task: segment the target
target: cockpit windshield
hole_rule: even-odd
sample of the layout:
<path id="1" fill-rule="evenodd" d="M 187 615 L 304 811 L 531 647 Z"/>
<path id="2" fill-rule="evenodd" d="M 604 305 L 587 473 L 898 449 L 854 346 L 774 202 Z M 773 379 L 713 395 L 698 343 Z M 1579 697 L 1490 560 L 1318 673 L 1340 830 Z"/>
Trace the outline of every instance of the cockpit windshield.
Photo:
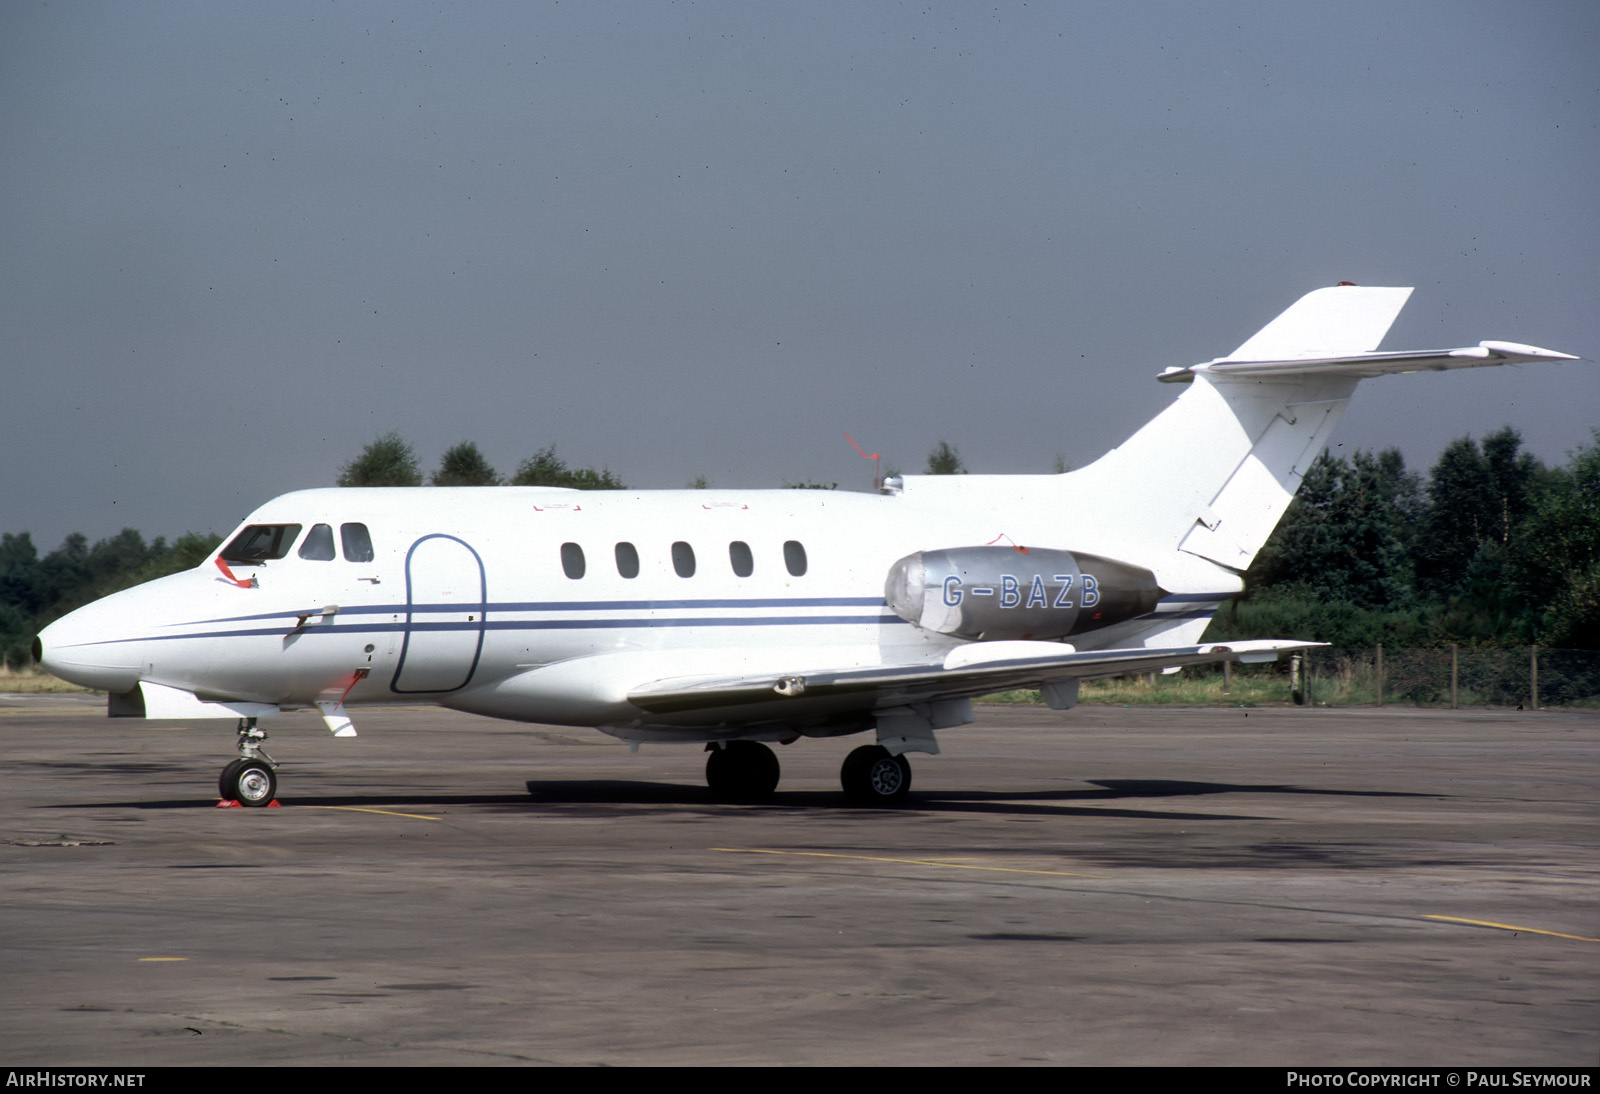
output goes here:
<path id="1" fill-rule="evenodd" d="M 254 525 L 246 527 L 225 547 L 220 556 L 225 562 L 239 564 L 259 564 L 266 561 L 285 558 L 303 526 L 296 524 L 279 524 L 275 525 Z"/>

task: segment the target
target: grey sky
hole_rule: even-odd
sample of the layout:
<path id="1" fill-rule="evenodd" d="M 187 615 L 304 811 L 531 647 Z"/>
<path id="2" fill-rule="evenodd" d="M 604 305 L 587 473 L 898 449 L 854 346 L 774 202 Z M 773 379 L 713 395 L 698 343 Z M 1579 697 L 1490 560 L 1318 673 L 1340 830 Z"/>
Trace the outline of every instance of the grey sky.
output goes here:
<path id="1" fill-rule="evenodd" d="M 1500 338 L 1600 356 L 1600 7 L 1575 3 L 1358 3 L 692 4 L 10 3 L 0 7 L 0 460 L 0 531 L 31 531 L 43 550 L 70 533 L 226 531 L 254 506 L 286 490 L 326 484 L 374 435 L 397 428 L 431 468 L 448 445 L 471 438 L 503 473 L 547 443 L 573 463 L 607 465 L 632 486 L 759 486 L 810 478 L 865 487 L 872 473 L 841 433 L 909 472 L 944 438 L 978 471 L 1047 471 L 1057 454 L 1079 466 L 1118 442 L 1175 395 L 1154 373 L 1228 352 L 1305 291 L 1342 280 L 1419 287 L 1385 346 L 1422 349 Z M 1513 424 L 1538 456 L 1555 463 L 1600 425 L 1600 365 L 1585 363 L 1396 378 L 1364 385 L 1335 440 L 1348 448 L 1396 445 L 1423 470 L 1451 437 Z"/>

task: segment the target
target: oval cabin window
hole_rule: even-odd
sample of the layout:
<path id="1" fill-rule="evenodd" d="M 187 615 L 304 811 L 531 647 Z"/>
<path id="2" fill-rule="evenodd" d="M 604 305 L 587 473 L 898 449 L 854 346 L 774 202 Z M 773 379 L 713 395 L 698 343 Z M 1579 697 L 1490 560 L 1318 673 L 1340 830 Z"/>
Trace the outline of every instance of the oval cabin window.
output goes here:
<path id="1" fill-rule="evenodd" d="M 673 543 L 671 549 L 671 556 L 675 572 L 681 577 L 688 578 L 694 575 L 696 567 L 695 556 L 692 546 L 685 542 L 679 541 Z"/>
<path id="2" fill-rule="evenodd" d="M 560 554 L 563 571 L 568 578 L 574 580 L 580 579 L 584 576 L 586 567 L 583 549 L 575 543 L 569 542 L 561 545 Z"/>
<path id="3" fill-rule="evenodd" d="M 636 549 L 632 543 L 626 542 L 620 542 L 615 545 L 614 552 L 617 570 L 620 576 L 626 579 L 631 579 L 638 576 L 640 569 L 640 560 Z"/>
<path id="4" fill-rule="evenodd" d="M 807 558 L 805 549 L 800 542 L 791 540 L 785 542 L 783 550 L 785 562 L 788 572 L 794 576 L 803 576 L 807 570 Z"/>

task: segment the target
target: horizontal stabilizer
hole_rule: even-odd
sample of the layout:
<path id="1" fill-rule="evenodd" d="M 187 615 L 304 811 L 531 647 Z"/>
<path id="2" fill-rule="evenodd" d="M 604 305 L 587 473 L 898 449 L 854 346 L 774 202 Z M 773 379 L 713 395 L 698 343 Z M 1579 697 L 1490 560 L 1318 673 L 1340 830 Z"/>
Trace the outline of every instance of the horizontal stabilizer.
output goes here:
<path id="1" fill-rule="evenodd" d="M 1305 375 L 1371 378 L 1387 374 L 1496 366 L 1508 364 L 1578 360 L 1576 356 L 1538 347 L 1502 341 L 1484 341 L 1473 347 L 1437 350 L 1363 353 L 1328 357 L 1294 357 L 1276 360 L 1243 359 L 1230 357 L 1183 368 L 1168 368 L 1156 378 L 1164 382 L 1191 382 L 1198 373 L 1215 379 L 1234 379 L 1279 378 Z"/>
<path id="2" fill-rule="evenodd" d="M 808 673 L 802 676 L 679 677 L 659 680 L 629 689 L 628 702 L 641 709 L 658 715 L 764 703 L 797 704 L 849 695 L 859 698 L 875 692 L 878 704 L 961 698 L 1026 687 L 1039 687 L 1052 681 L 1141 673 L 1202 663 L 1271 661 L 1280 653 L 1326 645 L 1318 642 L 1254 640 L 1180 647 L 1074 651 L 1071 646 L 1029 641 L 1000 642 L 1001 656 L 992 660 L 953 656 L 963 650 L 985 651 L 986 642 L 960 647 L 942 664 L 890 665 Z"/>

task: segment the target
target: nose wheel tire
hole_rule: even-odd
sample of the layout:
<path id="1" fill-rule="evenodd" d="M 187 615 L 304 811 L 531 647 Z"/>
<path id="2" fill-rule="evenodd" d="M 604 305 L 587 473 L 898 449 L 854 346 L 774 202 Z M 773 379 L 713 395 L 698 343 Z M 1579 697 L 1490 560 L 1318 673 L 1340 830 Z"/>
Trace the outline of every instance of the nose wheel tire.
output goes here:
<path id="1" fill-rule="evenodd" d="M 847 799 L 854 804 L 876 806 L 898 805 L 905 800 L 911 785 L 911 766 L 904 756 L 891 755 L 883 746 L 871 745 L 857 748 L 848 755 L 841 769 L 841 783 Z"/>
<path id="2" fill-rule="evenodd" d="M 235 760 L 225 765 L 219 777 L 218 788 L 219 796 L 225 801 L 238 801 L 238 792 L 234 780 L 238 768 L 243 764 L 244 760 Z"/>
<path id="3" fill-rule="evenodd" d="M 276 777 L 270 765 L 264 761 L 240 759 L 226 765 L 219 779 L 219 793 L 224 800 L 239 802 L 243 806 L 264 807 L 274 800 L 276 791 Z"/>

